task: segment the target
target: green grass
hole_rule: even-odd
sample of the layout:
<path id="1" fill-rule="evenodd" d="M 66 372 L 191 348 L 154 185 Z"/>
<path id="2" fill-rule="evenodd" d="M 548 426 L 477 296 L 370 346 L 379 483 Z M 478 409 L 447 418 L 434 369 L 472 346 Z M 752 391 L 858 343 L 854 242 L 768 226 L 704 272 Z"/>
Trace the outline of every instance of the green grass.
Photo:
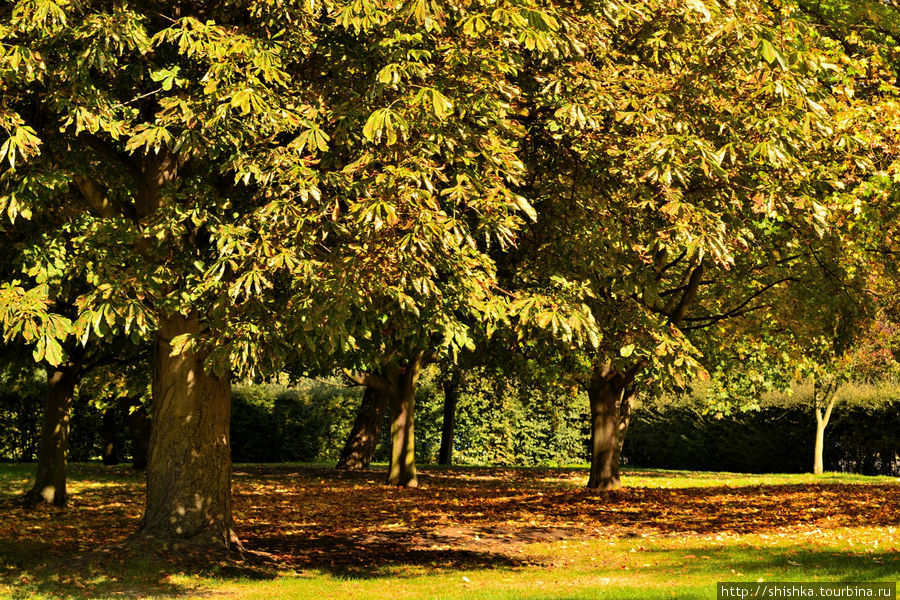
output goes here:
<path id="1" fill-rule="evenodd" d="M 72 557 L 123 540 L 134 528 L 141 512 L 142 478 L 126 469 L 110 469 L 94 464 L 74 466 L 71 479 L 73 506 L 65 511 L 42 509 L 28 513 L 10 508 L 9 497 L 25 487 L 32 468 L 27 465 L 0 465 L 0 598 L 170 598 L 321 599 L 325 598 L 460 599 L 601 599 L 714 598 L 717 581 L 896 581 L 900 572 L 900 487 L 896 478 L 829 474 L 823 477 L 645 470 L 626 471 L 621 491 L 605 494 L 581 489 L 586 475 L 583 469 L 424 469 L 420 490 L 398 490 L 380 485 L 381 471 L 348 476 L 310 465 L 236 466 L 235 507 L 238 528 L 249 549 L 268 553 L 274 561 L 181 561 L 179 553 L 144 555 L 117 551 L 87 560 Z"/>
<path id="2" fill-rule="evenodd" d="M 626 485 L 636 487 L 661 487 L 665 488 L 688 487 L 729 486 L 788 485 L 833 483 L 858 484 L 887 484 L 900 483 L 900 478 L 884 476 L 870 476 L 842 473 L 828 473 L 818 476 L 809 473 L 795 474 L 749 474 L 722 472 L 700 472 L 665 470 L 637 469 L 629 471 L 625 470 Z"/>

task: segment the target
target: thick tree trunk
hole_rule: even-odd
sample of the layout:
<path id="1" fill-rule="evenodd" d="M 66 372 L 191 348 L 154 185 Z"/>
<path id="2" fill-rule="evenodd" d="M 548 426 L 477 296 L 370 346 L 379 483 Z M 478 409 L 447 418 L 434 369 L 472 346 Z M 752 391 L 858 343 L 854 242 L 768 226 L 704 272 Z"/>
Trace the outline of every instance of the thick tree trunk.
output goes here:
<path id="1" fill-rule="evenodd" d="M 388 395 L 371 387 L 365 387 L 360 408 L 351 431 L 340 455 L 336 468 L 348 470 L 362 470 L 368 468 L 374 455 L 388 403 Z"/>
<path id="2" fill-rule="evenodd" d="M 442 430 L 441 444 L 439 452 L 438 463 L 442 465 L 452 465 L 452 458 L 455 424 L 456 409 L 459 396 L 459 389 L 461 382 L 461 377 L 459 369 L 454 369 L 452 376 L 444 382 L 443 387 L 444 396 Z"/>
<path id="3" fill-rule="evenodd" d="M 37 471 L 34 485 L 24 498 L 24 503 L 37 504 L 45 502 L 62 507 L 67 505 L 66 477 L 67 455 L 70 426 L 70 412 L 75 389 L 79 376 L 79 367 L 72 362 L 62 366 L 48 369 L 44 416 L 39 446 Z"/>
<path id="4" fill-rule="evenodd" d="M 608 490 L 620 488 L 620 477 L 618 461 L 618 452 L 619 404 L 625 389 L 625 382 L 623 377 L 610 367 L 606 366 L 595 370 L 588 386 L 588 392 L 591 408 L 591 470 L 587 487 Z"/>
<path id="5" fill-rule="evenodd" d="M 414 442 L 414 410 L 416 390 L 419 376 L 424 365 L 424 353 L 420 352 L 410 360 L 405 369 L 397 369 L 387 377 L 391 383 L 390 405 L 391 411 L 391 448 L 388 484 L 409 487 L 417 487 L 418 483 L 415 463 Z"/>
<path id="6" fill-rule="evenodd" d="M 140 405 L 132 411 L 133 405 L 129 407 L 129 413 L 127 418 L 131 442 L 132 468 L 138 470 L 142 470 L 146 469 L 148 461 L 151 426 L 151 421 L 144 406 Z"/>
<path id="7" fill-rule="evenodd" d="M 139 535 L 157 539 L 184 539 L 205 545 L 231 547 L 240 546 L 233 529 L 231 502 L 231 465 L 229 431 L 231 391 L 229 379 L 208 375 L 204 369 L 204 355 L 186 351 L 182 355 L 172 356 L 171 339 L 182 334 L 197 334 L 202 327 L 197 319 L 175 316 L 161 318 L 156 348 L 152 392 L 152 409 L 153 419 L 147 475 L 146 505 Z"/>
<path id="8" fill-rule="evenodd" d="M 102 462 L 106 465 L 117 465 L 119 462 L 119 449 L 118 445 L 119 423 L 119 406 L 110 406 L 104 413 L 102 417 L 101 431 L 102 437 Z"/>

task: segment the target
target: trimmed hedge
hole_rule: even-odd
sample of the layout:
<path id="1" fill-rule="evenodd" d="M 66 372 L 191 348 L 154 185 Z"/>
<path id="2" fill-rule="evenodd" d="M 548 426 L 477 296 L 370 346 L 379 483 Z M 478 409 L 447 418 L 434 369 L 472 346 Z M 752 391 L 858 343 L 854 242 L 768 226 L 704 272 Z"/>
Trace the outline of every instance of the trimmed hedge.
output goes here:
<path id="1" fill-rule="evenodd" d="M 588 404 L 586 398 L 557 396 L 500 379 L 470 376 L 461 388 L 457 411 L 454 459 L 455 464 L 547 466 L 585 462 L 587 454 L 587 424 Z M 361 402 L 362 389 L 307 381 L 294 388 L 268 385 L 256 386 L 236 386 L 233 395 L 231 433 L 233 462 L 336 461 Z M 429 369 L 422 376 L 416 399 L 415 443 L 417 460 L 422 464 L 436 463 L 441 439 L 443 394 L 436 369 Z M 375 461 L 388 461 L 387 437 L 389 428 L 386 420 L 374 457 Z"/>
<path id="2" fill-rule="evenodd" d="M 636 409 L 623 449 L 623 456 L 629 466 L 690 470 L 703 470 L 760 473 L 795 473 L 811 471 L 816 419 L 811 409 L 801 406 L 766 407 L 758 411 L 735 414 L 729 416 L 705 414 L 699 408 L 682 405 Z M 891 402 L 876 406 L 836 407 L 826 431 L 824 459 L 826 471 L 900 476 L 900 404 Z"/>
<path id="3" fill-rule="evenodd" d="M 816 422 L 807 400 L 809 390 L 799 388 L 793 396 L 764 400 L 761 411 L 723 415 L 705 414 L 703 398 L 667 399 L 635 409 L 623 452 L 623 462 L 630 466 L 760 473 L 775 472 L 810 472 Z M 583 394 L 552 393 L 479 372 L 471 372 L 460 390 L 453 460 L 456 464 L 546 466 L 585 463 L 587 456 L 589 404 Z M 295 388 L 273 385 L 235 386 L 232 411 L 232 457 L 235 462 L 336 461 L 360 403 L 362 390 L 307 380 Z M 825 464 L 826 470 L 900 476 L 900 388 L 893 386 L 849 386 L 843 388 L 826 434 Z M 0 461 L 34 461 L 42 412 L 44 382 L 39 373 L 14 382 L 0 380 Z M 424 373 L 416 402 L 416 455 L 421 463 L 435 463 L 440 445 L 443 396 L 436 369 Z M 99 460 L 102 450 L 102 414 L 85 395 L 75 398 L 70 443 L 70 461 Z M 129 444 L 123 410 L 119 412 L 119 444 L 127 455 Z M 374 460 L 387 461 L 387 422 Z"/>
<path id="4" fill-rule="evenodd" d="M 308 462 L 318 460 L 336 460 L 345 437 L 349 433 L 361 393 L 358 389 L 351 389 L 312 382 L 296 388 L 272 385 L 238 386 L 233 390 L 231 431 L 232 457 L 233 462 Z"/>

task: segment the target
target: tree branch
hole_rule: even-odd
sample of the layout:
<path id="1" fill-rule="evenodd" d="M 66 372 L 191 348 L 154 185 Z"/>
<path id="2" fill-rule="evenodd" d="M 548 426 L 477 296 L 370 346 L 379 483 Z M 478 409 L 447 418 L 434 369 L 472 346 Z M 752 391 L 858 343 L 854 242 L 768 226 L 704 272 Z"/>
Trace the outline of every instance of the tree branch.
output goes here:
<path id="1" fill-rule="evenodd" d="M 346 378 L 355 385 L 369 387 L 384 393 L 390 393 L 392 388 L 390 381 L 383 376 L 372 373 L 357 371 L 352 371 L 344 368 L 343 372 Z"/>
<path id="2" fill-rule="evenodd" d="M 750 302 L 772 288 L 782 283 L 789 281 L 798 281 L 793 277 L 786 277 L 769 284 L 752 294 L 734 308 L 718 315 L 709 315 L 697 317 L 688 317 L 683 319 L 690 322 L 709 321 L 701 326 L 690 327 L 694 329 L 705 327 L 724 319 L 742 315 L 752 311 L 744 309 Z M 759 305 L 751 310 L 757 310 L 768 305 Z"/>
<path id="3" fill-rule="evenodd" d="M 678 304 L 675 308 L 669 321 L 672 325 L 679 326 L 684 318 L 688 308 L 695 298 L 699 288 L 704 270 L 703 260 L 701 258 L 697 265 L 692 271 L 686 288 Z"/>

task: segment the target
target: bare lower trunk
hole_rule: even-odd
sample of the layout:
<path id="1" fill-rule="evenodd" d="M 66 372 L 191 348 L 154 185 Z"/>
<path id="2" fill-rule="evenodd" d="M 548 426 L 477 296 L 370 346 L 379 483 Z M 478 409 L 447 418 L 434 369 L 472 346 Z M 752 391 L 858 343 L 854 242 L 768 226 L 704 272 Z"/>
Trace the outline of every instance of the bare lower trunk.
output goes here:
<path id="1" fill-rule="evenodd" d="M 230 380 L 207 374 L 204 369 L 205 356 L 188 351 L 173 357 L 170 341 L 179 334 L 197 334 L 202 327 L 197 319 L 174 316 L 161 319 L 156 349 L 152 397 L 153 422 L 147 471 L 147 493 L 146 506 L 139 534 L 146 537 L 161 539 L 184 539 L 205 545 L 232 547 L 240 545 L 233 529 L 231 503 L 231 465 L 229 431 L 231 393 Z"/>
<path id="2" fill-rule="evenodd" d="M 71 362 L 62 366 L 48 369 L 44 416 L 39 448 L 37 471 L 34 485 L 26 494 L 23 500 L 28 504 L 48 503 L 62 507 L 67 504 L 66 477 L 67 455 L 70 426 L 70 413 L 72 401 L 79 376 L 79 367 Z"/>
<path id="3" fill-rule="evenodd" d="M 817 475 L 822 475 L 824 472 L 824 439 L 825 427 L 820 421 L 817 423 L 814 452 L 814 463 L 813 472 Z"/>
<path id="4" fill-rule="evenodd" d="M 817 424 L 814 451 L 814 461 L 813 470 L 814 474 L 819 475 L 824 474 L 824 447 L 825 431 L 830 419 L 835 404 L 837 387 L 837 383 L 833 381 L 822 385 L 817 380 L 814 384 L 814 408 Z"/>
<path id="5" fill-rule="evenodd" d="M 620 488 L 620 479 L 619 466 L 616 460 L 618 444 L 617 430 L 618 426 L 618 406 L 625 384 L 618 375 L 608 369 L 598 370 L 594 374 L 588 388 L 588 392 L 591 408 L 591 470 L 587 487 L 608 490 Z"/>
<path id="6" fill-rule="evenodd" d="M 341 453 L 336 468 L 350 470 L 362 470 L 368 468 L 374 455 L 388 403 L 388 395 L 368 386 L 364 391 L 361 405 L 352 429 Z"/>
<path id="7" fill-rule="evenodd" d="M 452 376 L 443 383 L 444 398 L 441 443 L 438 460 L 439 465 L 452 465 L 452 458 L 456 411 L 459 395 L 459 389 L 461 382 L 461 377 L 459 369 L 454 369 Z"/>
<path id="8" fill-rule="evenodd" d="M 620 488 L 620 475 L 619 464 L 621 452 L 631 415 L 631 403 L 634 396 L 634 386 L 612 366 L 608 364 L 594 369 L 587 389 L 591 408 L 591 470 L 587 487 L 608 490 Z"/>
<path id="9" fill-rule="evenodd" d="M 418 483 L 415 463 L 414 442 L 414 410 L 416 390 L 419 376 L 424 363 L 424 353 L 420 352 L 408 362 L 405 368 L 397 370 L 387 376 L 391 383 L 390 405 L 391 411 L 391 448 L 389 472 L 387 481 L 389 484 L 408 487 L 417 487 Z"/>

